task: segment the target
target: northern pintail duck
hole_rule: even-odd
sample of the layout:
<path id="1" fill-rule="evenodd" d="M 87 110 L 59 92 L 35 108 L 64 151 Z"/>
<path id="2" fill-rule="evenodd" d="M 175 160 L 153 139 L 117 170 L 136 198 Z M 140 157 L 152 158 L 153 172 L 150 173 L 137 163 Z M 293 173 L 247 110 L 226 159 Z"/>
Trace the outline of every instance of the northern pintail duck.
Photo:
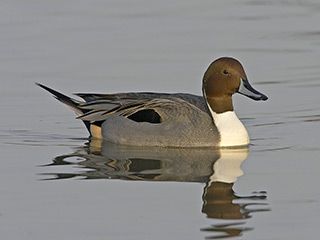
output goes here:
<path id="1" fill-rule="evenodd" d="M 232 94 L 239 93 L 255 100 L 267 100 L 267 96 L 254 89 L 249 83 L 245 72 L 240 62 L 233 58 L 223 57 L 212 62 L 204 74 L 202 88 L 203 96 L 181 93 L 170 94 L 166 93 L 135 92 L 127 93 L 105 94 L 79 93 L 74 94 L 85 101 L 77 100 L 64 95 L 44 85 L 38 83 L 36 84 L 53 94 L 55 98 L 72 108 L 86 126 L 92 138 L 100 138 L 118 144 L 141 146 L 182 147 L 226 147 L 243 146 L 249 144 L 249 137 L 246 129 L 233 110 Z"/>

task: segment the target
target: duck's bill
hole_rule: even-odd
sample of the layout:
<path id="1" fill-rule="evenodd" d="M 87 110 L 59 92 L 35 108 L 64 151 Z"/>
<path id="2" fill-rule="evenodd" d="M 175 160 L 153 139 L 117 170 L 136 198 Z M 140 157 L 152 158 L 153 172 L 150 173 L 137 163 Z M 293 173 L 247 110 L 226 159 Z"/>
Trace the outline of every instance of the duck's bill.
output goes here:
<path id="1" fill-rule="evenodd" d="M 239 93 L 252 99 L 257 100 L 262 100 L 264 101 L 268 99 L 269 98 L 265 95 L 254 89 L 250 84 L 247 79 L 241 79 L 240 88 L 239 86 L 238 93 Z"/>

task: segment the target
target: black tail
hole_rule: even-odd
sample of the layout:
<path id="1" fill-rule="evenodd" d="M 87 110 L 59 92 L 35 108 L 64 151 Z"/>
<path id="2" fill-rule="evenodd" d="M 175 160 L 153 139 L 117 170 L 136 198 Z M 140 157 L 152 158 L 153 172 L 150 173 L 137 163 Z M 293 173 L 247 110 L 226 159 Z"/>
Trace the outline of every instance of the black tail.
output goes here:
<path id="1" fill-rule="evenodd" d="M 56 99 L 71 107 L 77 114 L 81 114 L 83 113 L 79 107 L 79 101 L 76 100 L 65 95 L 50 88 L 46 86 L 39 83 L 37 83 L 35 84 L 42 88 L 46 90 L 52 94 L 53 94 Z"/>
<path id="2" fill-rule="evenodd" d="M 37 83 L 35 84 L 49 92 L 58 100 L 63 103 L 72 108 L 72 109 L 77 115 L 81 115 L 85 113 L 85 111 L 84 111 L 79 107 L 80 101 L 77 100 L 69 97 L 48 87 L 39 83 Z M 87 121 L 83 121 L 87 128 L 90 133 L 90 123 Z"/>

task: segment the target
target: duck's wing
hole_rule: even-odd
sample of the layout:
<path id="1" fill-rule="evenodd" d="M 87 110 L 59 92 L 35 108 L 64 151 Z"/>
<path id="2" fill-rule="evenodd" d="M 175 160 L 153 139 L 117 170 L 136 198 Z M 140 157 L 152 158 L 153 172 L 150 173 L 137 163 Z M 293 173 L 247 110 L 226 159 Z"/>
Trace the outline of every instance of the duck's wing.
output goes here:
<path id="1" fill-rule="evenodd" d="M 85 100 L 88 103 L 94 103 L 99 101 L 104 102 L 108 104 L 115 104 L 126 105 L 129 103 L 140 101 L 147 101 L 155 99 L 166 99 L 175 101 L 177 98 L 185 101 L 195 106 L 205 112 L 207 112 L 207 106 L 205 101 L 203 97 L 201 96 L 185 93 L 164 93 L 142 92 L 131 92 L 127 93 L 106 94 L 84 93 L 75 93 L 74 95 L 78 96 Z"/>
<path id="2" fill-rule="evenodd" d="M 111 116 L 121 116 L 139 122 L 143 122 L 158 123 L 172 119 L 176 121 L 185 121 L 185 118 L 192 118 L 200 112 L 204 113 L 200 108 L 180 98 L 173 97 L 165 98 L 144 99 L 140 96 L 138 99 L 128 98 L 124 99 L 124 98 L 115 99 L 115 98 L 109 100 L 105 98 L 98 100 L 94 100 L 80 104 L 79 106 L 85 113 L 79 116 L 79 119 L 93 123 L 101 123 Z"/>

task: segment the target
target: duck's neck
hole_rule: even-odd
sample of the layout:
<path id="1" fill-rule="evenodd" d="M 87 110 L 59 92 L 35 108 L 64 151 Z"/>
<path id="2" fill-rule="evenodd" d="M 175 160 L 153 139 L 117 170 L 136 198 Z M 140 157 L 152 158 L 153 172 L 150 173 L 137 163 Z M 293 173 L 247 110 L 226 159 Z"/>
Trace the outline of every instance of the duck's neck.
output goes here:
<path id="1" fill-rule="evenodd" d="M 231 96 L 229 100 L 231 103 L 231 107 L 224 102 L 221 105 L 220 99 L 213 99 L 207 98 L 207 104 L 215 125 L 217 128 L 220 135 L 220 147 L 244 146 L 249 144 L 249 137 L 246 129 L 237 116 L 233 110 L 232 101 Z M 226 99 L 222 100 L 226 102 Z"/>
<path id="2" fill-rule="evenodd" d="M 223 96 L 219 97 L 206 97 L 207 102 L 211 109 L 213 111 L 216 113 L 221 113 L 229 111 L 233 111 L 233 107 L 232 98 L 231 96 Z"/>

